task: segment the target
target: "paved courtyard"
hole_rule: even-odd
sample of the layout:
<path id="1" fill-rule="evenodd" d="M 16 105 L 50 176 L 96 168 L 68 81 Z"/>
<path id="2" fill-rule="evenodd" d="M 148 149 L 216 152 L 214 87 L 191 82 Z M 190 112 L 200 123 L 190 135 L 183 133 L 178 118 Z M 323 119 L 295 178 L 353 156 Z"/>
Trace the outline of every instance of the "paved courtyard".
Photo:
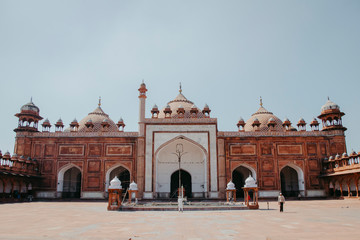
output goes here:
<path id="1" fill-rule="evenodd" d="M 132 240 L 149 239 L 187 239 L 191 240 L 210 239 L 272 239 L 360 239 L 360 201 L 356 199 L 341 200 L 288 201 L 285 205 L 285 213 L 279 213 L 277 202 L 270 202 L 270 210 L 267 210 L 267 202 L 260 202 L 260 210 L 209 211 L 165 212 L 110 212 L 106 210 L 107 204 L 103 202 L 42 202 L 7 204 L 0 204 L 0 239 L 120 239 Z"/>

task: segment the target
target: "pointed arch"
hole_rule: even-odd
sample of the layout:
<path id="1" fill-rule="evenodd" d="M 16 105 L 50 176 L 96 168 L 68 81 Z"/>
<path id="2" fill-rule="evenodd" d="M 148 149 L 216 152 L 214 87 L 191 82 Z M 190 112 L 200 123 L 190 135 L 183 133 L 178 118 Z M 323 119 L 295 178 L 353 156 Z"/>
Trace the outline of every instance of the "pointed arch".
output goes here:
<path id="1" fill-rule="evenodd" d="M 57 192 L 63 192 L 63 186 L 64 176 L 65 172 L 73 167 L 77 168 L 80 172 L 82 177 L 82 169 L 78 166 L 72 163 L 70 163 L 63 166 L 58 172 L 57 179 Z M 81 181 L 82 183 L 82 180 Z"/>
<path id="2" fill-rule="evenodd" d="M 191 143 L 192 144 L 196 145 L 197 147 L 201 148 L 205 155 L 206 156 L 207 156 L 207 152 L 205 148 L 202 145 L 191 139 L 182 135 L 178 135 L 180 136 L 175 137 L 159 146 L 156 150 L 154 156 L 157 156 L 160 151 L 165 147 L 173 142 L 174 142 L 181 139 L 181 140 L 185 140 Z"/>
<path id="3" fill-rule="evenodd" d="M 188 194 L 188 195 L 195 198 L 202 197 L 206 197 L 209 191 L 210 176 L 210 171 L 208 159 L 209 159 L 208 152 L 203 145 L 190 138 L 183 135 L 178 135 L 165 142 L 155 149 L 154 150 L 154 157 L 155 163 L 154 165 L 152 186 L 158 198 L 168 198 L 171 194 L 171 174 L 179 170 L 179 166 L 184 171 L 188 172 L 190 176 L 194 176 L 191 182 L 191 186 L 187 188 L 193 192 Z M 184 148 L 184 153 L 181 158 L 180 164 L 178 164 L 178 158 L 173 153 L 175 152 L 177 143 L 183 144 Z"/>
<path id="4" fill-rule="evenodd" d="M 246 168 L 251 172 L 251 176 L 256 180 L 257 180 L 257 176 L 256 171 L 253 167 L 248 164 L 244 163 L 242 163 L 238 165 L 232 170 L 232 174 L 237 168 L 242 167 Z M 246 178 L 249 176 L 245 176 Z"/>
<path id="5" fill-rule="evenodd" d="M 285 167 L 289 167 L 293 169 L 297 172 L 298 182 L 299 191 L 305 191 L 305 184 L 304 173 L 302 169 L 297 165 L 293 163 L 288 163 L 282 167 L 279 172 L 279 175 Z M 280 178 L 281 180 L 281 177 Z"/>
<path id="6" fill-rule="evenodd" d="M 132 178 L 130 169 L 124 165 L 120 163 L 118 164 L 116 164 L 107 170 L 105 177 L 105 192 L 107 192 L 110 185 L 110 181 L 113 179 L 110 179 L 111 172 L 116 169 L 120 167 L 122 167 L 128 171 L 130 175 L 130 182 Z"/>

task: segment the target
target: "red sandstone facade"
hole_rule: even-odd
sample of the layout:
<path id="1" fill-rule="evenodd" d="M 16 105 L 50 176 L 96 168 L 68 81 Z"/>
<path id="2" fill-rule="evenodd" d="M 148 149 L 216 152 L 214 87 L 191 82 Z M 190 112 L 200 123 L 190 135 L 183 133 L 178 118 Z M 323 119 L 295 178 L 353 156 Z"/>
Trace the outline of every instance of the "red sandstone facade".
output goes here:
<path id="1" fill-rule="evenodd" d="M 75 118 L 64 131 L 64 125 L 60 118 L 55 125 L 55 132 L 51 131 L 51 123 L 46 119 L 42 124 L 41 133 L 38 124 L 41 119 L 39 108 L 31 102 L 23 106 L 20 113 L 16 114 L 20 122 L 16 130 L 16 139 L 13 159 L 8 153 L 1 157 L 2 161 L 12 159 L 15 166 L 21 164 L 20 159 L 26 159 L 34 165 L 28 168 L 28 177 L 25 179 L 17 168 L 4 164 L 0 166 L 0 193 L 4 197 L 10 195 L 19 187 L 19 192 L 27 193 L 28 189 L 19 186 L 31 184 L 36 196 L 42 198 L 78 197 L 85 198 L 106 198 L 110 180 L 117 175 L 121 181 L 125 192 L 130 182 L 135 181 L 138 185 L 140 198 L 170 198 L 177 183 L 175 175 L 179 174 L 178 163 L 170 157 L 174 144 L 180 144 L 189 151 L 184 157 L 180 172 L 182 184 L 186 184 L 188 197 L 199 198 L 225 198 L 226 185 L 231 179 L 235 184 L 238 196 L 242 198 L 244 181 L 250 174 L 257 180 L 260 197 L 275 197 L 281 190 L 286 196 L 319 197 L 334 194 L 329 183 L 336 185 L 336 180 L 331 180 L 330 169 L 334 169 L 327 159 L 333 155 L 346 153 L 345 137 L 341 119 L 344 114 L 335 103 L 328 101 L 322 108 L 319 118 L 322 123 L 322 130 L 315 118 L 310 124 L 310 129 L 306 130 L 306 122 L 301 118 L 297 124 L 297 129 L 293 127 L 288 119 L 282 121 L 262 106 L 246 122 L 241 118 L 237 124 L 239 130 L 232 132 L 218 131 L 216 118 L 209 117 L 211 110 L 207 105 L 202 109 L 198 108 L 182 94 L 181 88 L 179 95 L 160 111 L 156 105 L 151 110 L 152 118 L 145 118 L 146 84 L 141 84 L 139 91 L 140 110 L 139 121 L 139 132 L 124 132 L 125 125 L 121 118 L 116 125 L 100 106 L 79 122 Z M 358 178 L 354 178 L 355 189 L 358 196 Z"/>

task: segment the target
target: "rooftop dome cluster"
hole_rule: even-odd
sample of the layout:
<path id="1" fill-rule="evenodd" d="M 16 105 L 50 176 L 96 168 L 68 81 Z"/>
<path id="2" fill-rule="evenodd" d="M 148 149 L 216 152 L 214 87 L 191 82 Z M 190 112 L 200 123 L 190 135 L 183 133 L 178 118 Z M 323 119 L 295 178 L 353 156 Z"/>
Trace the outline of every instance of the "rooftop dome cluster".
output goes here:
<path id="1" fill-rule="evenodd" d="M 202 110 L 197 107 L 193 102 L 189 100 L 182 94 L 182 90 L 180 85 L 180 88 L 179 93 L 176 98 L 169 102 L 167 104 L 160 112 L 156 103 L 151 110 L 152 116 L 152 118 L 208 118 L 210 117 L 210 113 L 211 111 L 208 105 L 206 103 Z"/>

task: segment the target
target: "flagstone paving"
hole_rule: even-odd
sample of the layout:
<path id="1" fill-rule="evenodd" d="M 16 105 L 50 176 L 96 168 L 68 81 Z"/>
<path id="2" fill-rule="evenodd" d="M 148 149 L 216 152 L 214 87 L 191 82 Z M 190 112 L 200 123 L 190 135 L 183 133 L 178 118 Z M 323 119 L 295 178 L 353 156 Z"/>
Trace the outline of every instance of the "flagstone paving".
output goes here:
<path id="1" fill-rule="evenodd" d="M 277 202 L 270 202 L 268 211 L 266 202 L 260 202 L 260 210 L 199 211 L 186 211 L 182 213 L 171 211 L 132 212 L 106 211 L 107 204 L 103 202 L 41 202 L 6 204 L 0 204 L 0 239 L 38 239 L 116 239 L 120 240 L 163 239 L 181 239 L 192 240 L 215 239 L 263 239 L 267 240 L 288 239 L 360 239 L 360 201 L 356 199 L 340 200 L 286 201 L 285 212 L 279 213 Z"/>

